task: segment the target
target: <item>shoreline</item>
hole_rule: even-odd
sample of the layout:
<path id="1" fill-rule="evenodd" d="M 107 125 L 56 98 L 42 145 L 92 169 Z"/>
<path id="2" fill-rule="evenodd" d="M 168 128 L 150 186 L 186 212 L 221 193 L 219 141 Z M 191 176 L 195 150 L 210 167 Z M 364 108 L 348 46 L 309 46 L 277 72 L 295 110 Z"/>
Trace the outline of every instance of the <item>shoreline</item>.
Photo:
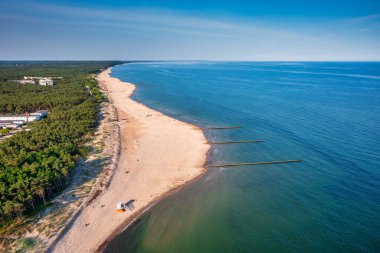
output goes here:
<path id="1" fill-rule="evenodd" d="M 161 196 L 159 196 L 155 199 L 144 208 L 134 215 L 133 215 L 126 220 L 110 234 L 107 238 L 94 252 L 95 253 L 101 253 L 114 238 L 134 224 L 134 222 L 138 220 L 139 218 L 162 200 L 171 195 L 182 189 L 182 188 L 191 184 L 195 182 L 202 177 L 207 173 L 207 170 L 204 170 L 203 172 L 196 177 L 172 189 L 165 193 Z"/>
<path id="2" fill-rule="evenodd" d="M 121 140 L 119 149 L 120 157 L 117 167 L 113 173 L 108 189 L 103 192 L 83 209 L 51 251 L 56 252 L 101 252 L 113 238 L 126 229 L 139 217 L 162 199 L 188 184 L 198 179 L 206 173 L 205 165 L 210 149 L 202 129 L 188 123 L 177 120 L 152 109 L 132 99 L 131 96 L 136 88 L 134 84 L 123 82 L 116 78 L 110 76 L 111 68 L 98 74 L 96 78 L 100 85 L 106 88 L 106 93 L 110 102 L 115 106 L 119 117 L 117 123 L 121 133 Z M 135 207 L 132 211 L 127 211 L 121 214 L 115 210 L 117 199 L 124 201 L 132 200 Z M 84 246 L 81 242 L 86 242 Z"/>

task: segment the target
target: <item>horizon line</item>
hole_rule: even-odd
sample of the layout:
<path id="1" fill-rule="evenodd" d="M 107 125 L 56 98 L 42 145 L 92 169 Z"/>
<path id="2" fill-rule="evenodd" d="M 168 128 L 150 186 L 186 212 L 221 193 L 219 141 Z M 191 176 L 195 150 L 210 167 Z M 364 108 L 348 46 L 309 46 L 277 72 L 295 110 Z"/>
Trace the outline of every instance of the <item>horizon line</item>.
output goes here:
<path id="1" fill-rule="evenodd" d="M 143 60 L 122 60 L 118 59 L 96 60 L 93 59 L 89 60 L 85 59 L 77 60 L 68 59 L 62 60 L 58 59 L 42 60 L 38 59 L 34 60 L 27 59 L 20 60 L 22 59 L 12 60 L 6 60 L 0 59 L 0 62 L 104 62 L 111 61 L 127 63 L 130 62 L 187 62 L 191 61 L 206 62 L 380 62 L 380 59 L 374 60 L 317 60 L 224 60 L 220 59 L 214 60 L 187 59 L 185 60 L 181 59 L 173 60 L 166 59 L 156 60 L 147 59 Z"/>

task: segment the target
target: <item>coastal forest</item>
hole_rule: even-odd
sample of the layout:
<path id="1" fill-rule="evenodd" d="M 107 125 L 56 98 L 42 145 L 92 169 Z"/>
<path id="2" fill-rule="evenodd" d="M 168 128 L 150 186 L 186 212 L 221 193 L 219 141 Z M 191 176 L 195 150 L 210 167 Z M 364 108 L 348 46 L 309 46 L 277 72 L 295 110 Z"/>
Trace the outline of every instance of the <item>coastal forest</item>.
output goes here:
<path id="1" fill-rule="evenodd" d="M 49 110 L 48 117 L 40 121 L 29 123 L 23 130 L 4 140 L 0 141 L 0 229 L 15 218 L 21 217 L 45 206 L 49 199 L 64 188 L 70 178 L 70 172 L 74 167 L 78 158 L 86 154 L 84 144 L 96 126 L 100 108 L 100 103 L 105 99 L 99 89 L 93 75 L 101 69 L 117 64 L 116 62 L 0 62 L 0 114 L 20 114 L 45 109 Z M 55 80 L 54 86 L 44 86 L 29 84 L 18 84 L 7 81 L 14 79 L 22 79 L 25 76 L 59 76 L 64 78 Z"/>

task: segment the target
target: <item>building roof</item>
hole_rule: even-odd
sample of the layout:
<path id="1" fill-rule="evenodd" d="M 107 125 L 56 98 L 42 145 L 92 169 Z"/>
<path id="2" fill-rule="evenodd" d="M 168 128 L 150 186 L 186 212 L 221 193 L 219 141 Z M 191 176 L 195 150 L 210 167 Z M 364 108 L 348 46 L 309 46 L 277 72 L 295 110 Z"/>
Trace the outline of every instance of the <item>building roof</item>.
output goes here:
<path id="1" fill-rule="evenodd" d="M 0 124 L 7 124 L 12 123 L 14 122 L 10 120 L 6 120 L 4 121 L 0 121 Z"/>
<path id="2" fill-rule="evenodd" d="M 37 111 L 29 114 L 32 115 L 47 114 L 48 112 L 48 110 L 39 110 Z"/>
<path id="3" fill-rule="evenodd" d="M 48 113 L 48 110 L 39 110 L 34 112 L 29 114 L 30 115 L 26 114 L 0 114 L 0 120 L 3 117 L 26 117 L 39 115 L 43 115 Z"/>
<path id="4" fill-rule="evenodd" d="M 27 117 L 27 115 L 0 115 L 0 120 L 1 118 L 16 117 Z"/>
<path id="5" fill-rule="evenodd" d="M 0 125 L 10 125 L 8 124 L 20 125 L 24 123 L 21 121 L 0 121 Z"/>

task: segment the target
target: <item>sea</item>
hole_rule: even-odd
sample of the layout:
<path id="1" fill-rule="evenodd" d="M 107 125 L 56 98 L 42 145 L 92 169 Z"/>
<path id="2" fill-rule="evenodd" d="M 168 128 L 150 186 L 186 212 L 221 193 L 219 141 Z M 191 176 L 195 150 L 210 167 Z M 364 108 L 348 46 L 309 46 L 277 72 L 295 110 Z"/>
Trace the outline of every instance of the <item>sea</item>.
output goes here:
<path id="1" fill-rule="evenodd" d="M 209 168 L 205 176 L 175 192 L 155 205 L 109 243 L 103 252 L 201 253 L 264 252 L 380 252 L 380 62 L 237 62 L 175 61 L 171 62 L 136 62 L 115 66 L 112 71 L 112 76 L 137 85 L 133 99 L 177 119 L 205 128 L 205 134 L 210 142 L 218 142 L 244 140 L 262 140 L 263 142 L 213 145 L 207 163 L 214 164 L 245 163 L 297 159 L 303 160 L 299 163 Z M 240 126 L 233 129 L 210 129 L 206 128 Z"/>

